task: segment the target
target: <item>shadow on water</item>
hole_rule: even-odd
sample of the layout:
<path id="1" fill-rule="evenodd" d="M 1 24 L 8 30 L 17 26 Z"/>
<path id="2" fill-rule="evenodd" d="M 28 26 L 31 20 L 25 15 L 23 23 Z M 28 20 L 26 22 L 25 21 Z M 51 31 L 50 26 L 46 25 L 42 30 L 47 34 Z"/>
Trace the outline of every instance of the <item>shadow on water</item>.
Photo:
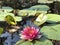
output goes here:
<path id="1" fill-rule="evenodd" d="M 4 30 L 5 33 L 6 29 L 6 28 L 8 25 L 6 22 L 0 21 L 0 28 L 1 26 Z"/>

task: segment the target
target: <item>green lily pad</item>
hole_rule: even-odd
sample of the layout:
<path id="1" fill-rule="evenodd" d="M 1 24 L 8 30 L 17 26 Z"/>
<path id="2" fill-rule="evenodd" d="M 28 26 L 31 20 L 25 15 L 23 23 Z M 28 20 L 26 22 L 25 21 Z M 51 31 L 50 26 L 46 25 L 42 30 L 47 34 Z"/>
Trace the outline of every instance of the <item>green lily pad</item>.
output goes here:
<path id="1" fill-rule="evenodd" d="M 47 13 L 47 11 L 41 11 L 31 10 L 27 10 L 23 9 L 25 10 L 19 10 L 18 15 L 21 16 L 35 16 L 35 15 L 37 12 L 42 13 Z"/>
<path id="2" fill-rule="evenodd" d="M 16 45 L 31 45 L 33 44 L 29 41 L 25 41 L 21 40 L 17 42 Z"/>
<path id="3" fill-rule="evenodd" d="M 20 10 L 18 13 L 19 16 L 27 16 L 36 15 L 34 14 L 38 11 L 28 10 Z"/>
<path id="4" fill-rule="evenodd" d="M 43 14 L 43 13 L 39 15 L 34 22 L 35 25 L 39 26 L 45 23 L 47 19 L 47 18 L 46 14 Z"/>
<path id="5" fill-rule="evenodd" d="M 41 32 L 42 33 L 44 33 L 42 34 L 48 38 L 48 39 L 59 40 L 60 40 L 60 24 L 50 24 L 50 25 L 42 27 Z"/>
<path id="6" fill-rule="evenodd" d="M 41 39 L 37 41 L 37 39 L 34 45 L 53 45 L 51 41 L 45 38 L 41 38 Z"/>
<path id="7" fill-rule="evenodd" d="M 42 37 L 41 39 L 32 41 L 21 41 L 21 40 L 16 43 L 16 45 L 53 45 L 52 42 L 44 37 L 45 38 Z"/>
<path id="8" fill-rule="evenodd" d="M 2 10 L 4 10 L 4 12 L 10 12 L 14 9 L 13 8 L 9 7 L 2 7 Z"/>
<path id="9" fill-rule="evenodd" d="M 38 0 L 38 3 L 53 3 L 54 0 Z"/>
<path id="10" fill-rule="evenodd" d="M 31 10 L 43 11 L 46 11 L 50 9 L 47 5 L 36 5 L 29 8 Z"/>
<path id="11" fill-rule="evenodd" d="M 60 21 L 60 15 L 56 14 L 47 14 L 47 18 L 48 16 L 47 22 L 51 23 L 55 23 Z"/>
<path id="12" fill-rule="evenodd" d="M 0 13 L 0 21 L 5 21 L 5 17 L 8 15 L 14 16 L 14 14 L 12 13 L 7 13 L 4 12 Z"/>
<path id="13" fill-rule="evenodd" d="M 15 16 L 15 20 L 17 21 L 21 21 L 22 19 L 22 17 Z"/>

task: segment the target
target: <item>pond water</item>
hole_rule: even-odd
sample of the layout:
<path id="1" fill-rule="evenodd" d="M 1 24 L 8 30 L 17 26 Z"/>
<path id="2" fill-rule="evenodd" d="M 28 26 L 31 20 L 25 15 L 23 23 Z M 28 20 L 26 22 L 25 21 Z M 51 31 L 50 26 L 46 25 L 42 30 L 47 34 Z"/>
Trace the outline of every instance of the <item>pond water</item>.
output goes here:
<path id="1" fill-rule="evenodd" d="M 5 37 L 8 38 L 4 41 L 4 45 L 15 45 L 16 42 L 20 40 L 20 35 L 19 37 L 20 29 L 17 34 L 17 32 L 16 32 L 12 34 L 11 34 L 8 32 L 7 31 L 1 35 L 1 37 Z M 32 26 L 40 29 L 41 28 L 37 26 L 32 23 L 31 21 L 27 20 L 25 24 L 24 23 L 23 27 L 30 26 L 31 27 Z"/>
<path id="2" fill-rule="evenodd" d="M 6 32 L 2 34 L 1 37 L 5 37 L 8 38 L 4 41 L 4 45 L 15 45 L 16 42 L 20 40 L 20 38 L 18 34 L 17 33 L 11 34 L 7 32 Z"/>

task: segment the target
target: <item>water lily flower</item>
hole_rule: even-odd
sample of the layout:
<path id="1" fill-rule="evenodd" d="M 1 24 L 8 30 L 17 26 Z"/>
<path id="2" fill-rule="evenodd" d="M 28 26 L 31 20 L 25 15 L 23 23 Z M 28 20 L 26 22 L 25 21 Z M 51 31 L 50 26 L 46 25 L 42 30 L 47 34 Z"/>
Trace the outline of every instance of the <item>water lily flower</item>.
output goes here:
<path id="1" fill-rule="evenodd" d="M 38 28 L 37 30 L 35 27 L 28 27 L 24 28 L 20 35 L 21 37 L 21 39 L 27 40 L 31 41 L 35 39 L 39 39 L 41 36 Z"/>

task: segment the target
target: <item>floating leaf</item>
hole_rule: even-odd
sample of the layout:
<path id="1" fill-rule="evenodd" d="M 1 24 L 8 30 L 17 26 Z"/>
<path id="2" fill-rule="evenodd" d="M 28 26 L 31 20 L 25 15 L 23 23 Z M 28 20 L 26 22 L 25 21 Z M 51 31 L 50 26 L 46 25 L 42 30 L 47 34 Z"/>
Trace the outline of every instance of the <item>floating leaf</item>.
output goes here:
<path id="1" fill-rule="evenodd" d="M 18 13 L 19 16 L 28 16 L 35 15 L 36 11 L 28 10 L 20 10 Z"/>
<path id="2" fill-rule="evenodd" d="M 24 43 L 22 42 L 26 42 L 23 40 L 18 41 L 15 45 L 18 45 Z"/>
<path id="3" fill-rule="evenodd" d="M 51 23 L 55 23 L 60 21 L 60 15 L 56 14 L 47 14 L 47 18 L 48 16 L 47 22 Z"/>
<path id="4" fill-rule="evenodd" d="M 10 15 L 14 17 L 16 21 L 21 21 L 22 19 L 22 17 L 14 16 L 14 14 L 12 13 L 7 13 L 4 12 L 0 13 L 0 21 L 5 21 L 5 17 L 8 15 Z"/>
<path id="5" fill-rule="evenodd" d="M 36 5 L 29 8 L 31 10 L 41 11 L 45 11 L 49 10 L 49 7 L 46 5 Z"/>
<path id="6" fill-rule="evenodd" d="M 21 40 L 17 42 L 16 45 L 31 45 L 33 44 L 29 41 L 25 41 Z"/>
<path id="7" fill-rule="evenodd" d="M 14 9 L 13 8 L 9 7 L 2 7 L 2 10 L 4 10 L 4 12 L 10 12 Z"/>
<path id="8" fill-rule="evenodd" d="M 53 45 L 51 41 L 50 41 L 44 37 L 40 38 L 42 39 L 32 41 L 28 41 L 22 42 L 21 40 L 15 44 L 18 45 Z"/>
<path id="9" fill-rule="evenodd" d="M 22 17 L 15 16 L 15 20 L 17 21 L 21 21 L 22 19 Z"/>
<path id="10" fill-rule="evenodd" d="M 37 41 L 38 40 L 36 40 L 34 45 L 53 45 L 51 41 L 43 37 L 41 39 Z"/>
<path id="11" fill-rule="evenodd" d="M 0 13 L 0 21 L 5 21 L 5 17 L 8 15 L 14 16 L 14 14 L 12 13 L 7 13 L 4 12 Z"/>
<path id="12" fill-rule="evenodd" d="M 42 13 L 43 14 L 40 14 L 34 22 L 34 24 L 36 24 L 38 26 L 42 25 L 45 21 L 46 23 L 47 17 L 46 15 Z"/>
<path id="13" fill-rule="evenodd" d="M 55 40 L 60 40 L 60 24 L 50 24 L 50 25 L 42 27 L 41 32 L 42 34 L 43 32 L 43 36 L 44 34 L 47 38 Z"/>
<path id="14" fill-rule="evenodd" d="M 43 3 L 44 4 L 49 3 L 53 3 L 54 0 L 38 0 L 38 3 Z"/>
<path id="15" fill-rule="evenodd" d="M 30 10 L 19 10 L 18 15 L 21 16 L 35 16 L 35 14 L 39 12 L 40 13 L 47 13 L 47 11 L 42 11 Z"/>

